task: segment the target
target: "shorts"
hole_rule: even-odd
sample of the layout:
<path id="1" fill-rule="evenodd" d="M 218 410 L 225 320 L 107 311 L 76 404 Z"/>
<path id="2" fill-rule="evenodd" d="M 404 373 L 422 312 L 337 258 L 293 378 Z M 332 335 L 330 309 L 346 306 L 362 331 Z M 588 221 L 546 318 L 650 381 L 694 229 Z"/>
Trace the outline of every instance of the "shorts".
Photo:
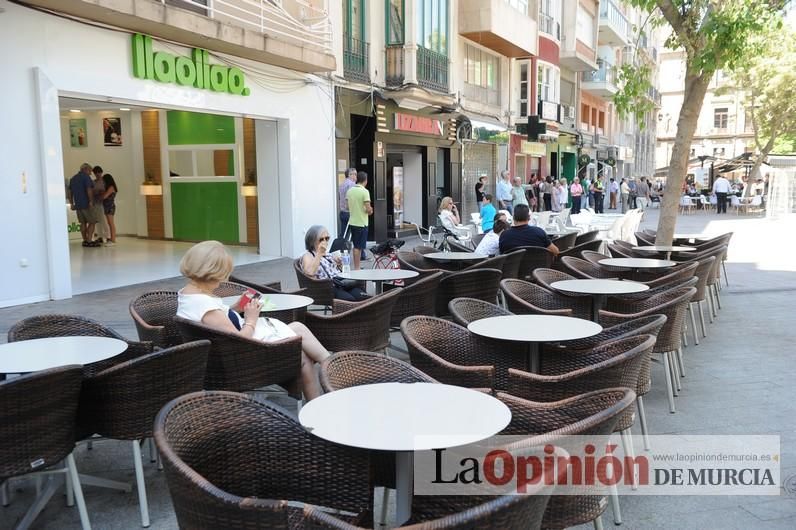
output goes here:
<path id="1" fill-rule="evenodd" d="M 113 204 L 103 204 L 104 214 L 107 215 L 115 215 L 116 206 L 115 203 L 111 203 Z"/>
<path id="2" fill-rule="evenodd" d="M 96 211 L 92 206 L 88 208 L 76 210 L 77 217 L 79 222 L 82 223 L 93 224 L 98 222 Z"/>
<path id="3" fill-rule="evenodd" d="M 352 236 L 352 241 L 354 248 L 360 249 L 364 250 L 366 248 L 368 232 L 368 227 L 352 226 L 349 224 Z"/>

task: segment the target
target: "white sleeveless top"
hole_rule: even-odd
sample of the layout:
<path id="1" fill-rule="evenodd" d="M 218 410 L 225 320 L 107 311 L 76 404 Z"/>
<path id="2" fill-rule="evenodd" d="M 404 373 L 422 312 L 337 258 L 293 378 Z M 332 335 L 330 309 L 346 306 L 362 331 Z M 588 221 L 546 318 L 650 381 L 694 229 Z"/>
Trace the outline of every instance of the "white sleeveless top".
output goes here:
<path id="1" fill-rule="evenodd" d="M 186 294 L 179 290 L 178 295 L 178 303 L 177 316 L 189 320 L 201 323 L 205 314 L 210 311 L 219 310 L 225 315 L 233 314 L 238 321 L 238 325 L 242 327 L 244 322 L 240 315 L 235 312 L 230 313 L 230 309 L 220 298 L 202 293 L 192 293 Z M 297 336 L 295 332 L 284 323 L 276 319 L 260 317 L 256 324 L 254 333 L 252 338 L 266 342 L 272 342 Z"/>

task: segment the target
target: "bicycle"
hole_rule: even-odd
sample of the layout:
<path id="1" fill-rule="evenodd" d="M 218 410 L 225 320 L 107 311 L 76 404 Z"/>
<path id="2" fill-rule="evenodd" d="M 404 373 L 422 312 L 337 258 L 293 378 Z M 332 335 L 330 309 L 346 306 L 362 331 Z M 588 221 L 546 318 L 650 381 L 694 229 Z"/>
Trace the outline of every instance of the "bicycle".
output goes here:
<path id="1" fill-rule="evenodd" d="M 373 267 L 375 269 L 400 269 L 400 265 L 397 256 L 397 252 L 405 243 L 405 241 L 398 239 L 391 239 L 370 248 L 370 250 L 374 255 L 375 261 Z"/>

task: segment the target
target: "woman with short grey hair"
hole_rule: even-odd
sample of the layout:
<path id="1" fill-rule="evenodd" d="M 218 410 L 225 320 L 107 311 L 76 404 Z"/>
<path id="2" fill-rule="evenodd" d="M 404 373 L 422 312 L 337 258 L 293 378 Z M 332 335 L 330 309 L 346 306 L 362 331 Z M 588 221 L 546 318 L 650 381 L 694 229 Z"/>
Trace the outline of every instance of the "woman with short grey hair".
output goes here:
<path id="1" fill-rule="evenodd" d="M 305 234 L 305 247 L 306 251 L 299 261 L 301 270 L 307 275 L 319 279 L 331 279 L 334 283 L 334 298 L 349 301 L 358 301 L 369 297 L 355 280 L 340 278 L 341 257 L 327 254 L 330 243 L 329 231 L 321 225 L 312 225 Z"/>

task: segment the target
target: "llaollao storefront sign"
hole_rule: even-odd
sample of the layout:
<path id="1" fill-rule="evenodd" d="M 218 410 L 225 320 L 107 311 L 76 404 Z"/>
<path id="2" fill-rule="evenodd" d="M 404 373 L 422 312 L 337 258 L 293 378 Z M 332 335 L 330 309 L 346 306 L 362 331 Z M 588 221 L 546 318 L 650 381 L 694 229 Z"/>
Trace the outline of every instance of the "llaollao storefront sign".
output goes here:
<path id="1" fill-rule="evenodd" d="M 136 78 L 153 80 L 164 83 L 169 83 L 217 92 L 246 96 L 250 95 L 250 89 L 245 86 L 245 75 L 239 68 L 216 64 L 209 64 L 209 51 L 199 48 L 194 48 L 189 56 L 178 56 L 162 51 L 153 51 L 152 37 L 136 33 L 132 37 L 132 50 L 133 74 Z"/>

